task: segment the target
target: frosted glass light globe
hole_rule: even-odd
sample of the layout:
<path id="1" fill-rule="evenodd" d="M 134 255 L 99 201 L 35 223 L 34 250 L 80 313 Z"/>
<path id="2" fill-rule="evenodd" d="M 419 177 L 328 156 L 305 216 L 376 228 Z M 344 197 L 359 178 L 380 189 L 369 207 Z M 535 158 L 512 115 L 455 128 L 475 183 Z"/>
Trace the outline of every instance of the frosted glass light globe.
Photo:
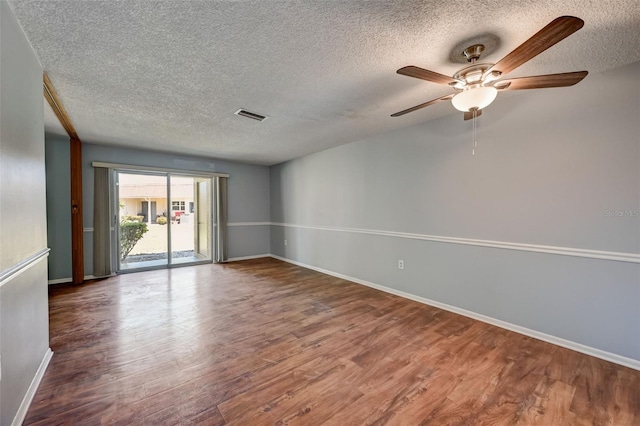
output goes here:
<path id="1" fill-rule="evenodd" d="M 497 95 L 497 89 L 493 87 L 485 87 L 481 86 L 479 87 L 471 88 L 457 94 L 452 99 L 452 103 L 455 108 L 461 111 L 466 112 L 470 111 L 473 108 L 482 109 L 491 104 L 495 99 Z"/>

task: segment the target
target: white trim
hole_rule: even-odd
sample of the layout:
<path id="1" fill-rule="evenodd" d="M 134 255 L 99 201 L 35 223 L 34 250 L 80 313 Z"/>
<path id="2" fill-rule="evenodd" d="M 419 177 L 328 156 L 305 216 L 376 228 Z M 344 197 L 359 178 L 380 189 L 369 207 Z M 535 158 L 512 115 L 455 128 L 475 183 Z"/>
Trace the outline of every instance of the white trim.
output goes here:
<path id="1" fill-rule="evenodd" d="M 226 262 L 230 262 L 246 260 L 262 258 L 270 257 L 273 255 L 267 254 L 258 254 L 260 255 L 243 256 L 239 257 L 235 257 L 227 259 Z"/>
<path id="2" fill-rule="evenodd" d="M 102 276 L 88 275 L 84 276 L 84 280 L 90 280 L 103 279 L 117 276 L 117 273 L 114 272 L 110 274 Z"/>
<path id="3" fill-rule="evenodd" d="M 60 279 L 48 280 L 48 285 L 52 285 L 68 283 L 72 282 L 72 278 L 62 278 Z"/>
<path id="4" fill-rule="evenodd" d="M 224 177 L 228 178 L 230 176 L 228 173 L 210 172 L 193 170 L 177 169 L 158 167 L 145 166 L 103 162 L 98 162 L 94 161 L 91 166 L 96 167 L 134 171 L 150 171 L 170 173 L 177 173 L 211 177 Z"/>
<path id="5" fill-rule="evenodd" d="M 350 281 L 421 303 L 432 306 L 461 315 L 524 335 L 598 358 L 637 370 L 640 370 L 640 360 L 633 359 L 551 335 L 517 325 L 481 314 L 432 300 L 353 277 L 310 265 L 272 254 L 273 258 L 332 276 Z"/>
<path id="6" fill-rule="evenodd" d="M 11 424 L 13 426 L 17 426 L 22 425 L 37 390 L 41 382 L 45 372 L 53 355 L 53 351 L 48 347 L 47 350 L 31 383 L 27 390 L 14 418 Z"/>
<path id="7" fill-rule="evenodd" d="M 44 248 L 39 251 L 31 256 L 25 259 L 4 271 L 0 272 L 0 287 L 1 287 L 8 282 L 26 270 L 33 266 L 41 260 L 49 255 L 50 248 Z"/>
<path id="8" fill-rule="evenodd" d="M 634 253 L 617 252 L 574 248 L 530 244 L 516 243 L 497 241 L 461 238 L 411 233 L 365 229 L 322 226 L 314 226 L 272 222 L 271 224 L 275 226 L 319 230 L 339 232 L 346 232 L 403 238 L 458 244 L 504 249 L 562 255 L 616 261 L 634 263 L 640 263 L 640 254 Z"/>
<path id="9" fill-rule="evenodd" d="M 68 277 L 70 278 L 63 278 L 51 280 L 48 281 L 48 285 L 52 285 L 70 283 L 72 282 L 72 278 Z M 83 279 L 84 281 L 89 280 L 101 279 L 115 276 L 118 274 L 112 273 L 114 274 L 103 276 L 97 277 L 93 275 L 86 275 Z"/>

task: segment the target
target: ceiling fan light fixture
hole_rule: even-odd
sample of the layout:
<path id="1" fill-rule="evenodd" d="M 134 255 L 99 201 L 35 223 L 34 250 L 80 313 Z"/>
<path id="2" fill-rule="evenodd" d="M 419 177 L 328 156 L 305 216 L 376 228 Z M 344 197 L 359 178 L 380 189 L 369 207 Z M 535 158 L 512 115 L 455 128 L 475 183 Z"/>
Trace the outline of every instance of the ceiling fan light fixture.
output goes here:
<path id="1" fill-rule="evenodd" d="M 482 109 L 491 104 L 495 99 L 497 95 L 497 88 L 491 87 L 477 86 L 479 87 L 472 87 L 457 94 L 452 99 L 452 105 L 458 110 L 464 112 L 469 112 L 472 108 Z"/>
<path id="2" fill-rule="evenodd" d="M 446 95 L 390 115 L 395 118 L 426 107 L 441 101 L 451 99 L 454 107 L 464 113 L 465 121 L 479 116 L 483 109 L 495 100 L 498 90 L 521 90 L 571 86 L 581 81 L 589 72 L 583 71 L 532 76 L 500 80 L 504 76 L 582 28 L 585 24 L 582 19 L 572 16 L 560 16 L 552 21 L 543 28 L 496 63 L 478 63 L 485 46 L 479 44 L 475 44 L 464 49 L 464 53 L 471 64 L 457 71 L 452 77 L 411 65 L 398 69 L 397 73 L 408 77 L 417 78 L 439 84 L 447 85 L 460 93 Z"/>

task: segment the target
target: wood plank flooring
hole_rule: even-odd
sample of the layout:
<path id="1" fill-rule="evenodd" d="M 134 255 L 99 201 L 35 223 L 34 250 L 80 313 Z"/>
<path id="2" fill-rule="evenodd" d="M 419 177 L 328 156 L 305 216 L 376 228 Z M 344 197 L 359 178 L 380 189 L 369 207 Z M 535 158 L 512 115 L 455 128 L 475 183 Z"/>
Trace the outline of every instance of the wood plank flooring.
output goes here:
<path id="1" fill-rule="evenodd" d="M 259 259 L 220 265 L 206 265 L 125 275 L 75 286 L 51 286 L 50 291 L 51 346 L 55 353 L 30 409 L 25 424 L 46 425 L 69 424 L 169 425 L 173 424 L 240 425 L 422 425 L 640 425 L 640 372 L 610 363 L 444 311 L 272 259 Z"/>

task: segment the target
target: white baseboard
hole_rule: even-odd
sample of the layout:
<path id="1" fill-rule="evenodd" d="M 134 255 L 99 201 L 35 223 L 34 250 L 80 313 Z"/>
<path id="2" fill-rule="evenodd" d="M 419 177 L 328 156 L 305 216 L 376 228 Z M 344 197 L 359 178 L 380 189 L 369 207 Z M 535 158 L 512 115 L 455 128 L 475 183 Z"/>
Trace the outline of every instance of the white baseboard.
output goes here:
<path id="1" fill-rule="evenodd" d="M 51 285 L 68 283 L 72 282 L 72 279 L 70 278 L 62 278 L 60 279 L 48 280 L 48 284 Z"/>
<path id="2" fill-rule="evenodd" d="M 46 370 L 53 355 L 53 351 L 49 348 L 48 348 L 34 377 L 20 405 L 11 425 L 16 426 L 22 425 L 24 421 L 29 408 Z"/>
<path id="3" fill-rule="evenodd" d="M 279 260 L 349 281 L 415 301 L 461 315 L 505 329 L 575 351 L 640 371 L 640 360 L 633 359 L 554 336 L 484 315 L 401 291 L 346 275 L 293 260 L 272 254 L 270 256 Z"/>
<path id="4" fill-rule="evenodd" d="M 64 278 L 51 280 L 47 280 L 49 285 L 64 284 L 72 282 L 72 278 L 68 277 L 70 278 Z M 93 275 L 90 275 L 84 276 L 84 280 L 92 280 L 100 278 L 106 278 L 111 276 L 115 276 L 117 274 L 113 273 L 115 274 L 105 276 L 97 277 Z"/>
<path id="5" fill-rule="evenodd" d="M 269 257 L 272 257 L 272 255 L 268 254 L 259 254 L 261 255 L 256 255 L 237 257 L 229 258 L 227 261 L 229 262 L 254 259 Z"/>

